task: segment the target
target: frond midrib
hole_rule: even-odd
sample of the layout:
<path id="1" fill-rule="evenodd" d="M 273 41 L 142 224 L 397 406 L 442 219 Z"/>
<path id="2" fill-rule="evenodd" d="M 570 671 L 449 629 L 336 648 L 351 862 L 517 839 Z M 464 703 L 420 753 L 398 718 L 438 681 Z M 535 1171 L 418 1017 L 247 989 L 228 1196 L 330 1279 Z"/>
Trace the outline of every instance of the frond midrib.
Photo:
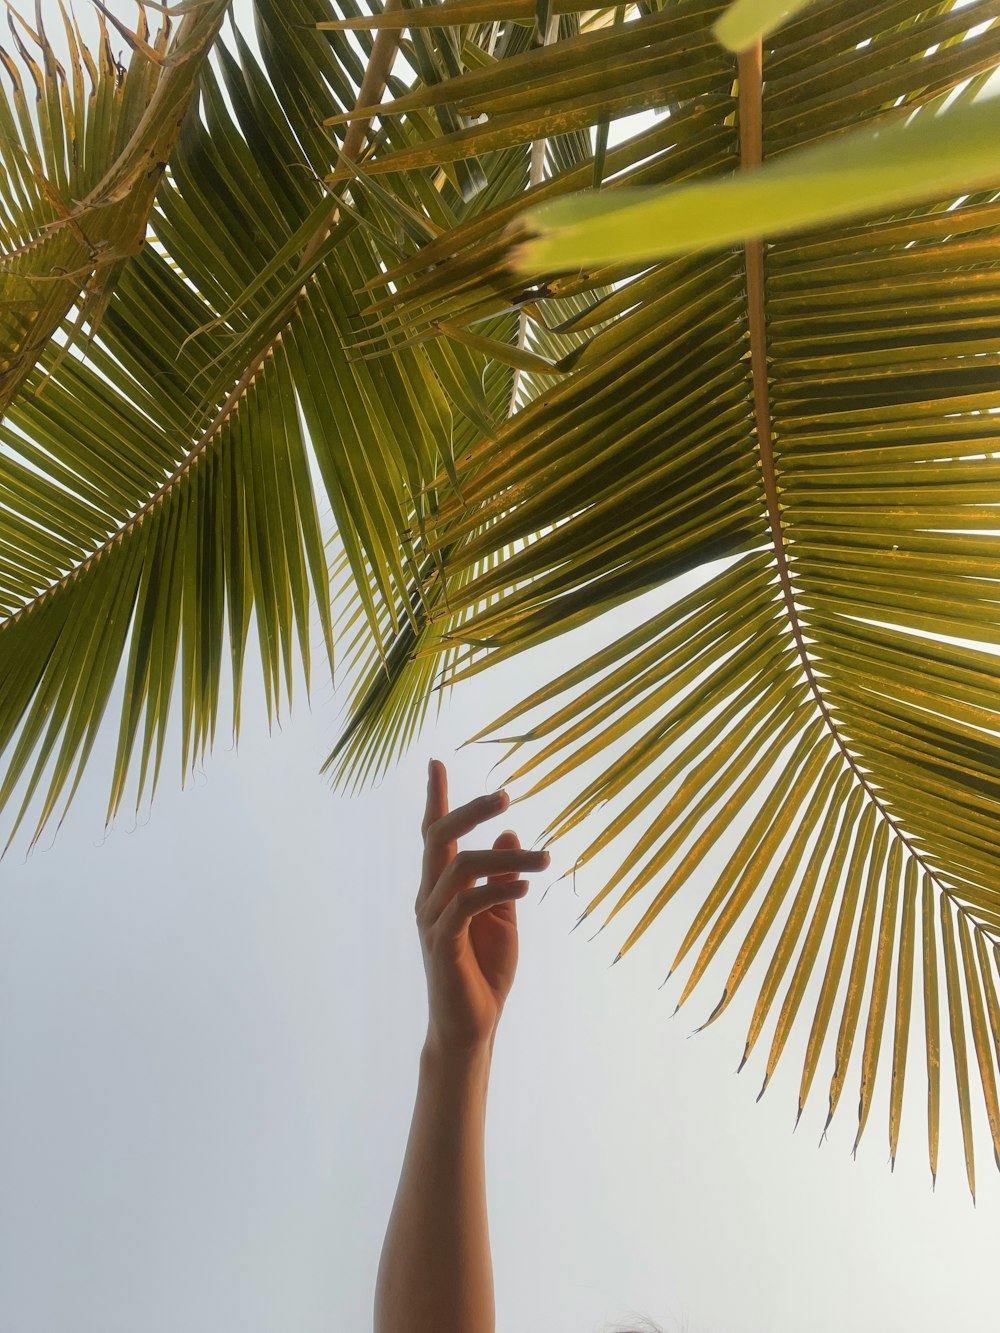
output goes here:
<path id="1" fill-rule="evenodd" d="M 245 392 L 251 385 L 257 372 L 282 338 L 280 329 L 254 357 L 238 382 L 190 450 L 167 478 L 137 510 L 83 560 L 18 608 L 0 623 L 0 634 L 8 630 L 95 565 L 108 550 L 125 539 L 142 523 L 144 519 L 193 469 L 225 422 L 242 400 Z"/>
<path id="2" fill-rule="evenodd" d="M 959 913 L 970 918 L 978 930 L 975 919 L 922 856 L 872 788 L 849 748 L 828 706 L 818 682 L 804 638 L 787 559 L 780 510 L 772 439 L 767 360 L 763 241 L 755 240 L 744 242 L 753 395 L 762 481 L 766 499 L 768 524 L 775 553 L 778 576 L 795 645 L 812 694 L 831 735 L 861 788 L 906 850 L 943 895 L 947 896 Z M 741 168 L 747 170 L 760 165 L 762 158 L 763 120 L 762 42 L 759 38 L 756 46 L 740 53 L 737 59 L 739 91 L 739 133 Z"/>

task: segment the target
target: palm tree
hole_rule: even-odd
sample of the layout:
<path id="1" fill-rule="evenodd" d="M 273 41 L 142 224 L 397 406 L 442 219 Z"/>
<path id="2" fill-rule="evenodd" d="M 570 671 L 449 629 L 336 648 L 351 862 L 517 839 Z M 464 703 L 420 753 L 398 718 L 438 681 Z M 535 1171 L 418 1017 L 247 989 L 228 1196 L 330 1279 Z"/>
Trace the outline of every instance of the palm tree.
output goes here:
<path id="1" fill-rule="evenodd" d="M 924 1034 L 931 1173 L 937 1166 L 942 1014 L 947 1017 L 970 1189 L 974 1190 L 970 1062 L 977 1068 L 999 1165 L 1000 751 L 997 741 L 996 391 L 1000 321 L 1000 202 L 978 94 L 1000 63 L 1000 3 L 844 0 L 812 4 L 646 0 L 597 11 L 568 0 L 463 0 L 361 11 L 353 0 L 253 0 L 262 67 L 221 0 L 163 6 L 158 33 L 108 17 L 132 50 L 127 69 L 113 59 L 103 5 L 95 54 L 59 3 L 71 54 L 68 74 L 53 57 L 37 4 L 34 27 L 5 2 L 19 62 L 2 46 L 6 98 L 0 105 L 0 403 L 0 743 L 7 754 L 0 804 L 19 798 L 10 839 L 33 808 L 37 835 L 76 791 L 116 681 L 124 688 L 108 820 L 134 775 L 136 805 L 156 791 L 172 702 L 179 710 L 184 772 L 215 740 L 224 655 L 231 660 L 235 735 L 250 625 L 254 622 L 271 718 L 299 660 L 309 681 L 309 610 L 314 598 L 330 668 L 345 651 L 356 674 L 348 722 L 326 767 L 339 790 L 384 771 L 414 738 L 434 693 L 657 588 L 666 608 L 539 689 L 472 739 L 508 729 L 506 754 L 543 742 L 507 779 L 514 783 L 552 760 L 529 796 L 641 730 L 545 831 L 558 839 L 623 793 L 632 799 L 577 859 L 576 870 L 629 827 L 634 845 L 580 920 L 623 884 L 609 918 L 649 884 L 655 889 L 620 958 L 684 884 L 697 883 L 697 909 L 671 970 L 701 941 L 681 1004 L 736 926 L 744 933 L 712 1022 L 728 1005 L 762 946 L 770 958 L 745 1041 L 746 1061 L 782 991 L 763 1086 L 817 983 L 798 1100 L 800 1115 L 824 1048 L 835 1047 L 828 1115 L 838 1107 L 854 1042 L 862 1041 L 858 1140 L 892 1027 L 889 1147 L 894 1162 L 911 1025 Z M 735 828 L 737 846 L 716 883 L 696 879 L 707 849 Z M 611 120 L 654 111 L 652 123 L 612 145 Z M 332 507 L 337 550 L 324 548 L 317 497 Z M 565 694 L 568 699 L 531 727 L 518 719 Z M 673 581 L 694 570 L 702 580 L 681 597 Z"/>

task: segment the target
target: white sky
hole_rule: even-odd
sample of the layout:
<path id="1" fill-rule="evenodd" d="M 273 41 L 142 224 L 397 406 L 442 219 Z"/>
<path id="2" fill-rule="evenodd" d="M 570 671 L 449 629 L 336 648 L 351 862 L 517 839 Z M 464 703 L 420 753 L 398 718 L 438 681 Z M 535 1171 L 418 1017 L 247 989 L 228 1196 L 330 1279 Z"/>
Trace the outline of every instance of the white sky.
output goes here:
<path id="1" fill-rule="evenodd" d="M 648 616 L 666 600 L 652 592 L 627 609 L 463 685 L 380 786 L 350 800 L 334 798 L 317 772 L 340 732 L 347 692 L 316 679 L 311 713 L 303 704 L 268 738 L 259 679 L 249 677 L 239 755 L 222 742 L 193 785 L 181 792 L 174 744 L 150 818 L 135 828 L 126 815 L 102 842 L 104 808 L 116 736 L 115 705 L 65 826 L 25 860 L 23 837 L 0 868 L 0 1333 L 321 1333 L 369 1329 L 377 1265 L 409 1128 L 426 1008 L 424 973 L 413 916 L 427 757 L 447 762 L 453 805 L 499 785 L 515 764 L 490 772 L 494 747 L 456 747 L 540 683 Z M 729 954 L 670 1021 L 687 969 L 658 990 L 690 914 L 691 895 L 669 907 L 617 967 L 608 967 L 649 899 L 627 909 L 590 943 L 606 912 L 568 932 L 630 844 L 626 838 L 579 874 L 542 894 L 589 842 L 594 828 L 552 845 L 553 861 L 520 905 L 520 969 L 496 1044 L 487 1127 L 487 1177 L 499 1333 L 594 1333 L 647 1316 L 666 1330 L 693 1333 L 932 1333 L 992 1326 L 999 1194 L 976 1084 L 977 1209 L 966 1188 L 953 1077 L 943 1070 L 941 1156 L 936 1194 L 927 1169 L 922 1050 L 913 1040 L 896 1173 L 888 1172 L 885 1061 L 865 1137 L 852 1163 L 860 1040 L 828 1141 L 819 1149 L 832 1056 L 825 1056 L 799 1130 L 792 1134 L 805 1033 L 793 1038 L 763 1100 L 755 1106 L 771 1026 L 739 1079 L 734 1074 L 765 957 L 717 1025 L 687 1041 L 716 1003 Z M 508 824 L 527 847 L 591 774 L 587 771 L 511 811 L 462 846 L 486 845 Z M 131 23 L 133 5 L 114 6 Z"/>

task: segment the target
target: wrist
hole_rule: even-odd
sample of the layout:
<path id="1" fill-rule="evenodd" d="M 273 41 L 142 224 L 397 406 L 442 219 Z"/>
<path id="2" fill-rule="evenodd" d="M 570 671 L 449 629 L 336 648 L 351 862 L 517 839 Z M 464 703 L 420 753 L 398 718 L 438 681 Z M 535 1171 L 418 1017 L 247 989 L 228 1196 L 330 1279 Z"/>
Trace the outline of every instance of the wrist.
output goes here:
<path id="1" fill-rule="evenodd" d="M 421 1054 L 421 1063 L 458 1072 L 482 1072 L 488 1074 L 492 1059 L 493 1036 L 488 1040 L 469 1046 L 457 1047 L 443 1040 L 428 1029 Z"/>

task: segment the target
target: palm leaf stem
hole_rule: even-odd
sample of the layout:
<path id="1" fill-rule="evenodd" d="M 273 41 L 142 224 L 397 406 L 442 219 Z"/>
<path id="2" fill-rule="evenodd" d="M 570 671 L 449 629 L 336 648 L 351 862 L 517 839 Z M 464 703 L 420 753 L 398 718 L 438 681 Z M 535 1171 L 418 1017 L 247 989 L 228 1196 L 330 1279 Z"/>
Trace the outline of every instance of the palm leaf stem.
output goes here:
<path id="1" fill-rule="evenodd" d="M 109 15 L 136 54 L 128 72 L 115 79 L 105 24 L 100 76 L 91 62 L 91 78 L 96 87 L 97 105 L 117 103 L 111 122 L 100 128 L 101 143 L 89 144 L 98 112 L 83 110 L 83 91 L 77 44 L 72 45 L 78 132 L 86 141 L 84 162 L 77 139 L 63 126 L 55 91 L 58 79 L 66 86 L 66 73 L 53 56 L 37 4 L 37 33 L 17 14 L 28 36 L 42 52 L 45 75 L 24 44 L 12 21 L 17 11 L 5 0 L 12 36 L 34 82 L 39 136 L 27 116 L 23 85 L 12 60 L 0 46 L 0 60 L 14 84 L 23 142 L 16 139 L 8 112 L 0 137 L 0 171 L 6 158 L 31 183 L 11 238 L 18 240 L 0 258 L 0 412 L 9 408 L 44 347 L 76 303 L 78 316 L 49 373 L 54 375 L 86 322 L 93 340 L 125 263 L 143 247 L 155 195 L 206 59 L 229 9 L 229 0 L 207 0 L 182 20 L 168 48 L 169 18 L 164 23 L 151 47 L 142 7 L 137 32 L 132 32 Z M 72 113 L 67 99 L 64 105 L 68 127 Z"/>
<path id="2" fill-rule="evenodd" d="M 341 150 L 343 156 L 353 161 L 358 158 L 364 146 L 368 130 L 376 107 L 384 94 L 400 44 L 401 29 L 381 28 L 376 34 L 369 59 L 356 100 L 355 111 L 367 106 L 373 109 L 368 117 L 352 119 L 348 127 Z M 316 234 L 304 250 L 299 265 L 300 270 L 306 266 L 339 218 L 339 203 L 332 210 L 330 219 L 318 229 Z M 387 14 L 400 8 L 401 0 L 386 0 L 383 13 Z"/>
<path id="3" fill-rule="evenodd" d="M 762 478 L 767 506 L 769 528 L 776 556 L 777 570 L 791 629 L 805 674 L 818 707 L 846 761 L 873 804 L 915 860 L 964 916 L 968 910 L 955 898 L 899 828 L 852 755 L 820 689 L 804 639 L 790 575 L 780 515 L 771 426 L 768 383 L 764 285 L 763 240 L 755 239 L 744 242 L 749 330 L 754 403 Z M 741 170 L 751 170 L 762 163 L 762 41 L 759 37 L 754 45 L 738 54 L 739 137 Z M 620 951 L 613 963 L 623 956 Z"/>
<path id="4" fill-rule="evenodd" d="M 544 177 L 544 168 L 546 137 L 540 137 L 532 143 L 528 189 L 533 188 L 540 184 Z M 559 15 L 551 11 L 544 36 L 543 45 L 549 45 L 558 39 L 559 25 Z M 521 378 L 521 367 L 515 367 L 513 376 L 507 416 L 512 416 L 516 408 L 517 397 Z M 527 348 L 527 312 L 522 305 L 519 314 L 517 349 Z"/>
<path id="5" fill-rule="evenodd" d="M 236 410 L 261 367 L 280 341 L 286 322 L 282 322 L 274 336 L 265 340 L 218 411 L 181 462 L 125 523 L 102 542 L 81 562 L 6 617 L 0 624 L 0 633 L 8 629 L 71 582 L 81 576 L 112 547 L 123 540 L 173 489 L 190 472 L 232 412 Z M 357 100 L 358 105 L 378 101 L 384 91 L 399 43 L 399 32 L 391 30 L 378 32 Z M 339 202 L 331 207 L 329 215 L 321 222 L 303 251 L 298 264 L 299 273 L 311 264 L 315 270 L 315 257 L 338 220 Z M 371 118 L 352 121 L 345 138 L 343 151 L 348 156 L 360 153 Z M 187 35 L 183 24 L 174 43 L 178 48 Z M 298 287 L 290 306 L 303 296 L 306 287 Z M 400 0 L 387 0 L 387 9 L 398 4 Z"/>
<path id="6" fill-rule="evenodd" d="M 4 618 L 0 625 L 0 633 L 4 632 L 75 579 L 79 578 L 113 546 L 123 541 L 130 531 L 136 527 L 193 468 L 230 415 L 243 400 L 244 393 L 269 355 L 273 356 L 275 347 L 282 339 L 282 329 L 255 356 L 212 420 L 201 433 L 200 437 L 181 462 L 149 498 L 138 508 L 133 516 L 99 545 L 83 561 Z"/>

